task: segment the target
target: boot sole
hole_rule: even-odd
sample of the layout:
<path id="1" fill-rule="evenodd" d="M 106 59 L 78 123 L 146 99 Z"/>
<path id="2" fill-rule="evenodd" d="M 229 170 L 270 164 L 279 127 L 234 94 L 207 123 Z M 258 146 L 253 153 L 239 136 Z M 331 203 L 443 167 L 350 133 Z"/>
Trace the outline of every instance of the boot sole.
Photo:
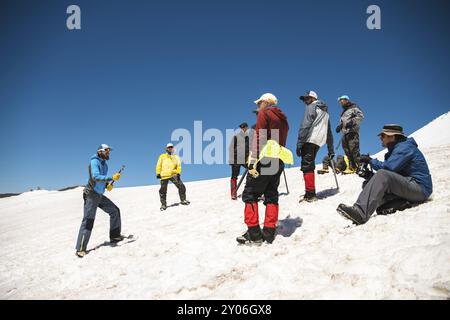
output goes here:
<path id="1" fill-rule="evenodd" d="M 402 211 L 413 208 L 414 207 L 419 205 L 420 204 L 415 204 L 408 202 L 397 208 L 386 208 L 379 210 L 378 208 L 376 211 L 378 216 L 379 215 L 388 215 L 393 214 L 399 211 Z"/>
<path id="2" fill-rule="evenodd" d="M 86 254 L 86 253 L 80 255 L 80 253 L 79 255 L 77 251 L 75 254 L 78 258 L 84 258 Z"/>
<path id="3" fill-rule="evenodd" d="M 301 197 L 299 200 L 299 203 L 307 202 L 309 203 L 316 202 L 320 199 L 316 198 L 310 199 L 306 199 Z"/>
<path id="4" fill-rule="evenodd" d="M 338 207 L 337 210 L 338 213 L 345 218 L 346 218 L 350 220 L 357 225 L 361 225 L 362 224 L 354 219 L 343 210 L 342 209 Z"/>
<path id="5" fill-rule="evenodd" d="M 247 241 L 241 241 L 237 239 L 236 240 L 238 243 L 238 245 L 253 246 L 261 246 L 263 242 L 262 240 L 257 242 L 253 241 L 245 240 Z"/>

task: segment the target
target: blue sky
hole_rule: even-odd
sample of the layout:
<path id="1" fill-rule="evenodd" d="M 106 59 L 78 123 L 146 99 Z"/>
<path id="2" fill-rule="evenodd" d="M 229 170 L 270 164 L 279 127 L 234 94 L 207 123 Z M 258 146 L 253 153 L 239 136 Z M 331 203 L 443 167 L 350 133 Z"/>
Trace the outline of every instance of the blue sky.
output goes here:
<path id="1" fill-rule="evenodd" d="M 254 124 L 253 101 L 265 92 L 274 92 L 290 123 L 288 146 L 293 151 L 304 107 L 297 98 L 308 89 L 315 90 L 329 106 L 333 129 L 337 126 L 340 109 L 335 97 L 346 94 L 362 106 L 366 116 L 361 133 L 361 151 L 374 153 L 381 149 L 376 134 L 384 123 L 401 123 L 408 134 L 449 110 L 450 95 L 449 84 L 450 79 L 448 2 L 441 1 L 182 1 L 4 1 L 0 13 L 0 127 L 1 167 L 0 192 L 19 192 L 40 186 L 46 190 L 86 183 L 88 160 L 101 142 L 114 146 L 110 167 L 113 171 L 126 164 L 127 168 L 119 185 L 128 186 L 155 184 L 155 163 L 175 128 L 193 129 L 194 120 L 202 120 L 204 128 L 231 129 L 243 121 Z M 185 181 L 229 176 L 229 165 L 185 165 L 182 176 Z M 82 30 L 70 31 L 66 28 L 66 7 L 71 4 L 80 5 L 82 14 Z M 371 3 L 381 6 L 382 29 L 371 31 L 366 28 L 366 9 Z M 324 146 L 316 159 L 319 163 L 326 151 Z"/>

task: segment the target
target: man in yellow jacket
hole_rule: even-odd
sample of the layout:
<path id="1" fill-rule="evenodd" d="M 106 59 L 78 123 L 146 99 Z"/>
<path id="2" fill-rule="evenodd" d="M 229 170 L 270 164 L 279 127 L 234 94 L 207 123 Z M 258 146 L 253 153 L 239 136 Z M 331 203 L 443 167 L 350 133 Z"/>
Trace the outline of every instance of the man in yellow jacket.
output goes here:
<path id="1" fill-rule="evenodd" d="M 187 205 L 191 203 L 186 200 L 186 190 L 185 186 L 181 180 L 180 176 L 181 172 L 181 163 L 180 159 L 178 155 L 174 154 L 174 147 L 172 143 L 168 143 L 166 147 L 166 152 L 160 155 L 156 167 L 156 174 L 158 179 L 160 179 L 161 187 L 159 191 L 161 204 L 161 212 L 167 209 L 166 197 L 167 193 L 167 189 L 169 181 L 170 181 L 177 187 L 182 205 Z"/>

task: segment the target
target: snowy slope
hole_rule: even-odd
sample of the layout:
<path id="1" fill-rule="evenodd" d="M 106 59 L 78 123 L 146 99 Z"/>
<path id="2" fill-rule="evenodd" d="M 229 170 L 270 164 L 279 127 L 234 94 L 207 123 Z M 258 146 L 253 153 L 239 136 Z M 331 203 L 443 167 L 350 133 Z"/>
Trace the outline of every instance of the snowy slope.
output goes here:
<path id="1" fill-rule="evenodd" d="M 413 299 L 450 299 L 450 190 L 446 187 L 450 177 L 447 160 L 450 156 L 450 128 L 448 114 L 415 133 L 429 162 L 433 177 L 435 194 L 432 201 L 415 208 L 389 216 L 373 217 L 365 226 L 353 227 L 334 211 L 339 203 L 353 203 L 361 189 L 362 180 L 355 175 L 340 177 L 341 193 L 333 194 L 334 181 L 332 174 L 317 177 L 318 189 L 324 199 L 312 204 L 297 204 L 297 198 L 302 193 L 303 183 L 298 167 L 286 170 L 291 194 L 280 196 L 280 219 L 284 236 L 279 235 L 273 244 L 256 247 L 237 246 L 234 238 L 244 231 L 242 202 L 228 200 L 229 180 L 223 179 L 187 183 L 188 197 L 192 203 L 189 207 L 173 206 L 163 213 L 159 211 L 158 186 L 116 189 L 108 195 L 121 209 L 123 220 L 123 233 L 132 233 L 138 237 L 136 241 L 115 248 L 103 246 L 81 259 L 74 257 L 74 246 L 82 214 L 82 188 L 62 192 L 42 191 L 26 193 L 16 197 L 0 199 L 0 299 L 52 298 L 63 299 L 114 299 L 123 298 L 152 299 L 256 299 L 277 298 L 298 299 L 302 298 Z M 108 238 L 109 221 L 106 214 L 99 210 L 89 247 L 101 244 Z M 171 184 L 169 188 L 168 204 L 178 202 L 176 190 Z M 437 132 L 441 140 L 439 148 L 430 144 Z M 301 219 L 301 226 L 295 230 L 295 218 Z M 279 192 L 286 192 L 282 181 Z M 260 212 L 265 210 L 260 203 Z"/>
<path id="2" fill-rule="evenodd" d="M 410 137 L 414 137 L 419 146 L 423 145 L 429 148 L 432 147 L 436 147 L 449 144 L 450 126 L 450 112 L 447 112 L 434 120 L 427 125 L 410 135 Z"/>

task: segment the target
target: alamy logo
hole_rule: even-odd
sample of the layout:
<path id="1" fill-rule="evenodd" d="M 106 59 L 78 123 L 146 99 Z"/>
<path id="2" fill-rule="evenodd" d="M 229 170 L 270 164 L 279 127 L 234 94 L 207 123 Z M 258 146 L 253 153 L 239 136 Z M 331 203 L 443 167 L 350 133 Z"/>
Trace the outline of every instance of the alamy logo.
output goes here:
<path id="1" fill-rule="evenodd" d="M 67 16 L 66 25 L 69 30 L 80 30 L 81 28 L 81 10 L 79 6 L 77 5 L 71 5 L 67 7 L 66 13 L 71 15 Z"/>
<path id="2" fill-rule="evenodd" d="M 366 14 L 371 14 L 367 19 L 366 25 L 369 30 L 380 30 L 381 28 L 381 10 L 379 6 L 375 5 L 370 5 L 367 9 Z"/>
<path id="3" fill-rule="evenodd" d="M 279 141 L 280 129 L 259 129 L 257 133 L 253 128 L 244 133 L 239 129 L 225 129 L 224 131 L 216 128 L 210 128 L 204 131 L 202 121 L 194 121 L 194 128 L 191 130 L 184 128 L 178 128 L 172 131 L 171 139 L 174 143 L 175 152 L 179 155 L 181 162 L 185 164 L 205 164 L 209 165 L 222 164 L 246 164 L 249 159 L 249 155 L 253 153 L 252 157 L 256 161 L 260 163 L 261 175 L 270 175 L 275 174 L 278 169 L 279 160 L 270 158 L 258 157 L 258 153 L 262 151 L 265 155 L 264 148 L 269 140 Z M 190 132 L 193 131 L 193 136 Z"/>

